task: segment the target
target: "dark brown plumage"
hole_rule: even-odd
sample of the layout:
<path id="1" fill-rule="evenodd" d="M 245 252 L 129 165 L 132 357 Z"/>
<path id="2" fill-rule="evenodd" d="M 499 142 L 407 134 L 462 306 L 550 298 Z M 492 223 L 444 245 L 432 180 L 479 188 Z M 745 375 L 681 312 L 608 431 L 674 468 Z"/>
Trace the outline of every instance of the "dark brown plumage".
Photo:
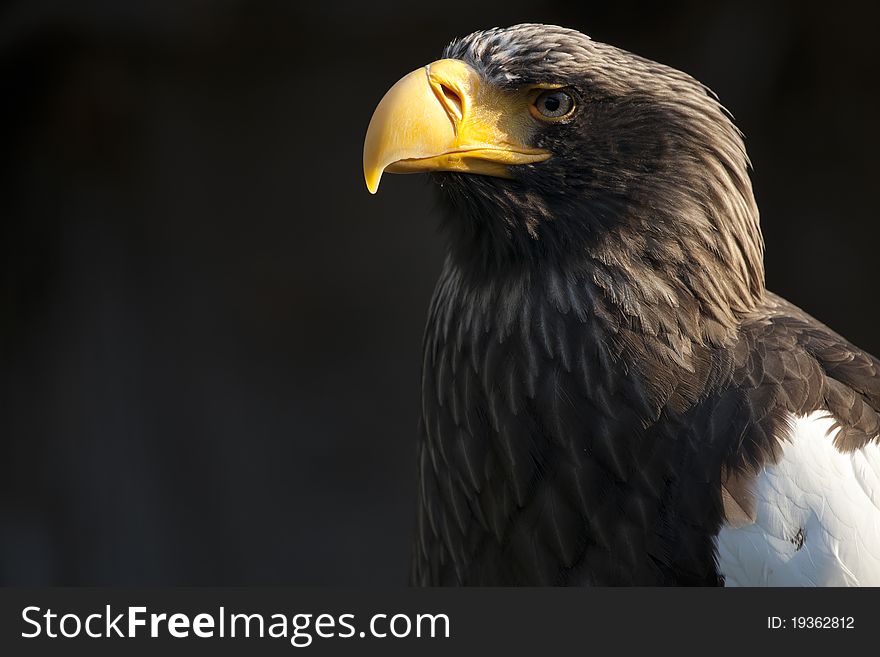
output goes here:
<path id="1" fill-rule="evenodd" d="M 742 137 L 714 96 L 689 76 L 562 28 L 528 25 L 473 34 L 448 46 L 444 56 L 464 60 L 501 89 L 536 82 L 564 84 L 578 94 L 581 112 L 569 123 L 548 126 L 533 143 L 555 154 L 545 163 L 512 168 L 512 180 L 448 173 L 434 174 L 446 212 L 449 252 L 431 305 L 424 348 L 417 526 L 411 572 L 414 584 L 720 584 L 714 541 L 723 523 L 746 522 L 752 510 L 748 482 L 761 467 L 778 459 L 789 416 L 826 408 L 842 428 L 835 442 L 840 450 L 859 449 L 880 431 L 880 363 L 803 312 L 764 289 L 763 248 Z"/>

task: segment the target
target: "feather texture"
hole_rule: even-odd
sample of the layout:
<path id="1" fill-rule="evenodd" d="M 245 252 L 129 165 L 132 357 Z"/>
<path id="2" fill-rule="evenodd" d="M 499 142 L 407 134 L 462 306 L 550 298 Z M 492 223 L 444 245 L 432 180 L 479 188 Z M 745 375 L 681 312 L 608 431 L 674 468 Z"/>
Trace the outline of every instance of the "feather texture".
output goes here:
<path id="1" fill-rule="evenodd" d="M 525 25 L 474 33 L 449 45 L 444 56 L 462 59 L 503 91 L 534 83 L 568 86 L 582 102 L 571 120 L 546 126 L 532 145 L 554 153 L 545 163 L 511 168 L 509 180 L 453 173 L 435 173 L 450 247 L 430 308 L 424 343 L 417 517 L 411 576 L 414 584 L 480 584 L 715 585 L 725 583 L 876 583 L 878 482 L 877 437 L 880 430 L 880 362 L 764 287 L 762 241 L 742 137 L 715 96 L 690 76 L 559 27 Z"/>
<path id="2" fill-rule="evenodd" d="M 754 522 L 737 528 L 723 527 L 717 538 L 719 569 L 729 586 L 880 586 L 880 446 L 874 441 L 858 449 L 844 452 L 834 445 L 841 430 L 825 409 L 793 419 L 778 462 L 764 466 L 750 485 L 756 508 Z"/>

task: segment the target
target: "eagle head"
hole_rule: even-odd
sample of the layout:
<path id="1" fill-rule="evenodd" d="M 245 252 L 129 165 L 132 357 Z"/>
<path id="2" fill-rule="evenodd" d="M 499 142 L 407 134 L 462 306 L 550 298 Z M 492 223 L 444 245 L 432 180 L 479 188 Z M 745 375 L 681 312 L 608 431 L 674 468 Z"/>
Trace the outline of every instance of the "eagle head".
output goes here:
<path id="1" fill-rule="evenodd" d="M 712 92 L 687 74 L 599 42 L 571 29 L 537 23 L 475 32 L 447 45 L 442 58 L 405 76 L 389 90 L 374 112 L 365 140 L 364 169 L 368 190 L 377 191 L 382 173 L 429 172 L 438 184 L 451 237 L 451 255 L 467 267 L 494 275 L 505 269 L 563 264 L 566 271 L 591 270 L 590 277 L 608 280 L 609 295 L 643 299 L 665 296 L 671 305 L 691 305 L 732 327 L 734 313 L 750 310 L 763 293 L 763 245 L 742 136 Z M 651 280 L 663 280 L 663 290 L 649 289 Z"/>

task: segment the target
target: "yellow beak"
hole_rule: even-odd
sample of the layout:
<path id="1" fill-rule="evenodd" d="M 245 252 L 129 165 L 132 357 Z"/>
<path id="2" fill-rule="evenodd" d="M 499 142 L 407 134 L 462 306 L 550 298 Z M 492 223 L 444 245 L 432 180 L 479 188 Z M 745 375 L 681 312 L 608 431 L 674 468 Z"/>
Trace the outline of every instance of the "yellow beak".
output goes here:
<path id="1" fill-rule="evenodd" d="M 549 151 L 526 146 L 536 127 L 528 112 L 528 100 L 520 94 L 502 91 L 484 82 L 475 70 L 461 60 L 445 59 L 434 62 L 403 77 L 384 96 L 375 110 L 366 134 L 363 159 L 365 181 L 369 192 L 376 193 L 383 172 L 408 173 L 431 171 L 454 171 L 510 178 L 509 166 L 539 162 L 551 157 Z"/>

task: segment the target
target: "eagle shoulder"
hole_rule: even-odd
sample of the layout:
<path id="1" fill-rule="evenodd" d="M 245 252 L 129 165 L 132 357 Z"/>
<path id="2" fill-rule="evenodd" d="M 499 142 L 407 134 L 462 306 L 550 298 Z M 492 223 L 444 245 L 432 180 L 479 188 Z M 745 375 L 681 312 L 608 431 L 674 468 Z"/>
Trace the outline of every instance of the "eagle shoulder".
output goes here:
<path id="1" fill-rule="evenodd" d="M 722 528 L 717 538 L 719 571 L 728 586 L 880 586 L 880 446 L 875 440 L 855 450 L 843 451 L 835 444 L 842 430 L 835 418 L 823 409 L 800 417 L 790 416 L 790 433 L 785 436 L 780 458 L 774 463 L 762 467 L 750 485 L 754 514 L 753 522 L 741 525 L 729 523 Z"/>
<path id="2" fill-rule="evenodd" d="M 719 570 L 729 585 L 880 585 L 880 394 L 880 362 L 798 308 L 774 295 L 768 295 L 766 306 L 743 324 L 739 368 L 734 376 L 747 401 L 747 415 L 755 420 L 750 438 L 743 441 L 735 458 L 727 463 L 721 489 L 726 521 L 717 538 Z"/>

